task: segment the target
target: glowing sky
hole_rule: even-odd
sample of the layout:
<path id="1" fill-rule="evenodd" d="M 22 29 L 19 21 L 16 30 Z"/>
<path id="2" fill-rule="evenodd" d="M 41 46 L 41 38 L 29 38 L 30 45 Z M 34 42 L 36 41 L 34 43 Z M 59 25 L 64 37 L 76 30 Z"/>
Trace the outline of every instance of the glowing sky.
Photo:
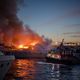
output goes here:
<path id="1" fill-rule="evenodd" d="M 18 10 L 18 15 L 20 19 L 21 20 L 22 20 L 24 24 L 28 24 L 30 27 L 32 29 L 38 33 L 38 34 L 43 35 L 46 37 L 53 39 L 53 41 L 59 41 L 63 38 L 67 41 L 80 41 L 80 0 L 25 0 L 24 3 L 24 7 L 23 5 L 19 11 Z"/>

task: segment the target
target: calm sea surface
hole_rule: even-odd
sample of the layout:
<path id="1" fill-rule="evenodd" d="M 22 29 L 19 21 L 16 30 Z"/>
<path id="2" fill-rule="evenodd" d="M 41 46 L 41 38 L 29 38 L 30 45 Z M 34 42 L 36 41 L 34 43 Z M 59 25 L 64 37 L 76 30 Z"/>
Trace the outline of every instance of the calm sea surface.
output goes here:
<path id="1" fill-rule="evenodd" d="M 11 67 L 7 74 L 5 78 L 5 80 L 80 80 L 80 65 L 72 65 L 74 66 L 70 65 L 65 65 L 57 64 L 45 63 L 47 62 L 31 59 L 18 59 L 16 60 L 15 60 L 11 66 Z"/>

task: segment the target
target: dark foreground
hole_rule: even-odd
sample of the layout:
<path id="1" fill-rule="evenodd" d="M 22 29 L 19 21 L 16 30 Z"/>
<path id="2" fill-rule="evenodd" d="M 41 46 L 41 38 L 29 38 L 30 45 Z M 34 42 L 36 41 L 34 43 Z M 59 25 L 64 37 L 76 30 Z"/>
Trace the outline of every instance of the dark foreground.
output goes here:
<path id="1" fill-rule="evenodd" d="M 16 60 L 15 60 L 11 66 L 11 67 L 6 76 L 4 80 L 80 80 L 80 65 L 69 65 L 55 64 L 47 63 L 43 61 L 31 59 L 18 59 Z"/>

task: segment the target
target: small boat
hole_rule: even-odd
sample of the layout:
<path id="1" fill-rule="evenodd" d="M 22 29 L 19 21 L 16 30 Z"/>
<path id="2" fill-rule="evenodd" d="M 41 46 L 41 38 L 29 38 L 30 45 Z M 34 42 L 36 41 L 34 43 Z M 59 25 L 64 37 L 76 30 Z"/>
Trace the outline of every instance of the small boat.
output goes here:
<path id="1" fill-rule="evenodd" d="M 5 54 L 0 51 L 0 80 L 3 80 L 5 76 L 9 69 L 12 62 L 15 58 L 13 55 L 3 55 Z"/>
<path id="2" fill-rule="evenodd" d="M 79 45 L 75 46 L 69 46 L 71 45 L 67 46 L 64 46 L 63 43 L 64 40 L 62 40 L 62 42 L 57 48 L 53 49 L 51 49 L 48 53 L 46 57 L 46 61 L 52 63 L 65 64 L 80 64 L 80 46 Z"/>

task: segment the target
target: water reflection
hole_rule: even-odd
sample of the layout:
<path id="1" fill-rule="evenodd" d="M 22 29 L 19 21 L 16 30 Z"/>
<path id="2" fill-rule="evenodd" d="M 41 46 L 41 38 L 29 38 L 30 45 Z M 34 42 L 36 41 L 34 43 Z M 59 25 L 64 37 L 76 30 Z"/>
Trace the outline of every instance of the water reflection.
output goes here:
<path id="1" fill-rule="evenodd" d="M 35 72 L 35 68 L 34 61 L 30 60 L 17 60 L 17 64 L 16 64 L 18 69 L 16 69 L 16 77 L 26 77 L 26 76 L 30 78 L 34 77 L 32 76 L 28 76 L 32 74 L 32 72 Z"/>
<path id="2" fill-rule="evenodd" d="M 17 79 L 22 80 L 27 80 L 24 78 L 32 79 L 33 80 L 34 76 L 35 75 L 32 75 L 34 71 L 35 73 L 35 62 L 33 60 L 29 60 L 21 59 L 20 60 L 18 59 L 14 61 L 11 67 L 11 69 L 10 69 L 8 74 L 6 75 L 9 77 L 6 77 L 6 80 L 14 80 L 12 79 L 17 80 Z M 11 75 L 12 73 L 12 77 Z"/>
<path id="3" fill-rule="evenodd" d="M 51 64 L 44 62 L 38 62 L 37 60 L 23 59 L 18 60 L 20 59 L 18 59 L 14 61 L 11 68 L 5 78 L 5 80 L 72 80 L 70 79 L 75 80 L 80 80 L 80 66 L 79 65 L 73 66 L 64 65 L 56 64 Z"/>

